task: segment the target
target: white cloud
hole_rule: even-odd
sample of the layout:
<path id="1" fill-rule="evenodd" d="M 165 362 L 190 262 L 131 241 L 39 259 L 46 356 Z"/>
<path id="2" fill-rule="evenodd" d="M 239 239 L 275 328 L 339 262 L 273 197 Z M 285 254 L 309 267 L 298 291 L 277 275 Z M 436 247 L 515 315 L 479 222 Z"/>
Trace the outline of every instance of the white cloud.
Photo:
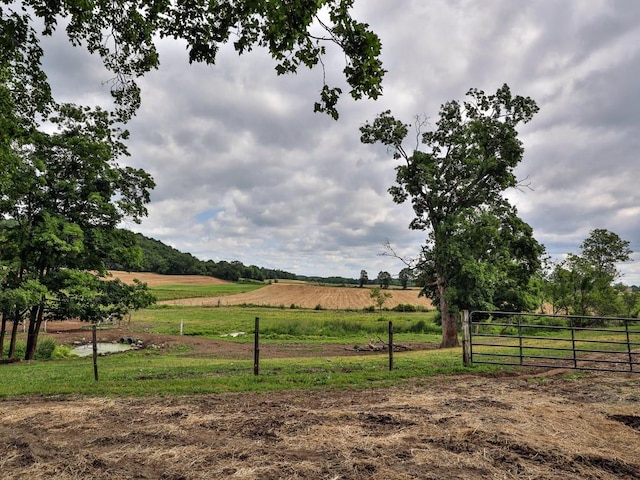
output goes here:
<path id="1" fill-rule="evenodd" d="M 489 92 L 508 82 L 514 93 L 533 97 L 542 110 L 521 132 L 526 152 L 518 173 L 533 189 L 509 194 L 542 243 L 556 255 L 575 251 L 593 228 L 609 228 L 640 250 L 640 195 L 636 186 L 639 173 L 640 90 L 636 84 L 640 69 L 640 2 L 553 0 L 543 2 L 412 0 L 402 5 L 382 0 L 358 0 L 355 16 L 369 23 L 382 38 L 386 77 L 383 97 L 376 102 L 342 99 L 339 123 L 311 111 L 323 82 L 320 70 L 277 78 L 272 60 L 260 50 L 238 58 L 229 46 L 223 48 L 216 66 L 188 65 L 183 45 L 170 40 L 161 40 L 161 68 L 142 79 L 143 107 L 131 123 L 130 164 L 150 170 L 158 183 L 147 218 L 137 230 L 204 259 L 233 260 L 305 274 L 358 276 L 362 268 L 374 277 L 380 269 L 396 274 L 403 265 L 380 254 L 383 242 L 390 241 L 402 255 L 416 255 L 426 234 L 407 230 L 413 214 L 409 205 L 395 206 L 386 190 L 394 182 L 394 162 L 382 148 L 359 144 L 359 126 L 387 108 L 409 123 L 416 114 L 427 114 L 434 122 L 440 103 L 461 98 L 473 86 Z M 79 102 L 107 102 L 107 89 L 99 83 L 109 78 L 96 59 L 65 45 L 66 40 L 56 37 L 47 46 L 46 66 L 59 96 Z M 329 82 L 338 81 L 344 58 L 338 53 L 327 59 Z M 640 284 L 640 256 L 623 267 L 626 282 Z"/>

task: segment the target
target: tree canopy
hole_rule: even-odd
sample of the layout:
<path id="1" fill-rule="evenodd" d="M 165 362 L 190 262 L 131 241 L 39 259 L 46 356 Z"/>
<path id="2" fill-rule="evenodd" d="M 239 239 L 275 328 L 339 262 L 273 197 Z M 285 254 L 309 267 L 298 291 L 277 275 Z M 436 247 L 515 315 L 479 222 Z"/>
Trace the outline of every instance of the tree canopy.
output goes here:
<path id="1" fill-rule="evenodd" d="M 116 229 L 117 224 L 124 219 L 139 221 L 145 215 L 150 191 L 154 186 L 152 178 L 142 170 L 120 165 L 116 160 L 127 154 L 121 135 L 107 111 L 72 105 L 54 106 L 47 128 L 21 116 L 24 112 L 12 94 L 13 79 L 5 76 L 0 86 L 0 106 L 3 120 L 10 134 L 3 138 L 0 147 L 3 163 L 0 198 L 0 306 L 4 324 L 9 317 L 13 322 L 10 356 L 14 351 L 16 327 L 25 315 L 29 318 L 29 325 L 26 358 L 33 358 L 40 326 L 45 318 L 64 318 L 82 313 L 85 320 L 93 320 L 108 314 L 106 309 L 108 296 L 103 284 L 95 282 L 96 276 L 104 272 L 104 258 L 116 254 L 133 262 L 140 250 L 125 238 L 130 235 Z M 76 309 L 79 304 L 94 305 L 93 314 L 88 308 Z M 57 130 L 49 134 L 52 125 Z"/>
<path id="2" fill-rule="evenodd" d="M 438 303 L 443 325 L 443 347 L 457 345 L 457 319 L 455 313 L 460 309 L 486 308 L 519 309 L 528 306 L 527 287 L 531 275 L 539 269 L 542 248 L 534 238 L 530 227 L 517 216 L 517 210 L 504 198 L 503 191 L 519 185 L 513 170 L 522 159 L 524 151 L 516 127 L 531 120 L 539 108 L 530 97 L 513 96 L 508 86 L 504 85 L 491 96 L 478 89 L 469 89 L 466 102 L 452 101 L 442 104 L 434 130 L 422 132 L 427 120 L 416 118 L 417 139 L 425 146 L 423 151 L 417 143 L 412 151 L 405 150 L 404 143 L 411 126 L 393 118 L 390 111 L 383 112 L 372 122 L 361 127 L 362 143 L 379 143 L 392 149 L 394 158 L 403 161 L 396 169 L 396 184 L 389 189 L 394 201 L 400 203 L 410 200 L 415 214 L 409 228 L 428 231 L 428 237 L 415 268 L 424 293 Z"/>
<path id="3" fill-rule="evenodd" d="M 258 47 L 266 48 L 276 62 L 275 69 L 278 74 L 294 73 L 301 67 L 322 67 L 328 44 L 335 44 L 344 52 L 345 64 L 343 72 L 353 98 L 377 98 L 382 92 L 381 82 L 385 72 L 380 61 L 381 42 L 368 25 L 352 18 L 351 11 L 355 0 L 192 0 L 184 2 L 174 2 L 167 0 L 98 0 L 87 2 L 68 0 L 54 2 L 42 0 L 1 0 L 2 14 L 0 21 L 0 59 L 2 64 L 12 61 L 18 64 L 30 81 L 20 87 L 41 105 L 48 102 L 50 91 L 40 60 L 44 53 L 40 45 L 40 34 L 50 35 L 63 24 L 71 45 L 85 47 L 88 51 L 99 55 L 112 76 L 110 83 L 119 119 L 128 120 L 142 101 L 136 79 L 160 65 L 158 41 L 163 38 L 179 39 L 185 43 L 189 61 L 215 65 L 221 46 L 230 42 L 239 55 Z M 338 117 L 336 104 L 343 89 L 323 83 L 315 110 Z"/>
<path id="4" fill-rule="evenodd" d="M 633 316 L 637 315 L 637 306 L 640 299 L 635 291 L 628 291 L 624 286 L 613 283 L 621 276 L 616 264 L 629 260 L 631 254 L 630 243 L 622 239 L 615 233 L 605 229 L 594 229 L 582 243 L 578 254 L 569 253 L 564 260 L 555 264 L 548 274 L 546 280 L 546 291 L 548 300 L 553 306 L 554 311 L 570 314 L 590 316 L 609 316 L 614 315 Z"/>

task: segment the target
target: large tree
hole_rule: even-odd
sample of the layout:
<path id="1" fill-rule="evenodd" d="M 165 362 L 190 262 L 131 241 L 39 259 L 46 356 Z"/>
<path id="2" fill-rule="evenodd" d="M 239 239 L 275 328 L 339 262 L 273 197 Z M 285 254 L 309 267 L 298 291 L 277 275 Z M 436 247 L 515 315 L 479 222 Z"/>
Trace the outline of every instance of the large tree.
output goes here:
<path id="1" fill-rule="evenodd" d="M 391 284 L 392 278 L 390 273 L 386 271 L 380 271 L 378 274 L 377 279 L 379 283 L 380 287 L 380 288 L 385 289 L 389 288 L 390 284 Z"/>
<path id="2" fill-rule="evenodd" d="M 185 42 L 190 62 L 214 64 L 222 45 L 232 43 L 239 55 L 258 47 L 266 48 L 276 62 L 276 74 L 295 73 L 302 65 L 310 68 L 319 65 L 324 69 L 323 59 L 328 44 L 335 44 L 344 52 L 346 63 L 343 71 L 352 97 L 358 99 L 364 96 L 375 98 L 382 92 L 381 82 L 384 72 L 379 58 L 381 49 L 379 38 L 370 30 L 368 25 L 351 18 L 354 0 L 195 0 L 174 2 L 167 0 L 98 0 L 87 2 L 72 0 L 51 1 L 41 0 L 0 0 L 2 7 L 0 22 L 0 57 L 19 56 L 22 64 L 43 87 L 38 94 L 44 96 L 49 94 L 46 78 L 40 67 L 41 50 L 36 25 L 44 35 L 51 35 L 62 23 L 73 46 L 84 46 L 91 52 L 100 55 L 106 68 L 112 73 L 111 90 L 117 104 L 120 119 L 127 120 L 140 104 L 140 92 L 135 80 L 161 64 L 156 42 L 168 36 Z M 324 75 L 320 98 L 314 110 L 324 111 L 337 118 L 336 103 L 343 89 L 325 84 Z"/>
<path id="3" fill-rule="evenodd" d="M 531 228 L 517 216 L 517 210 L 502 196 L 505 190 L 519 185 L 513 170 L 522 159 L 524 151 L 516 129 L 519 124 L 528 122 L 539 109 L 530 97 L 514 96 L 506 84 L 493 95 L 486 95 L 482 90 L 470 89 L 467 102 L 451 101 L 442 105 L 435 130 L 421 133 L 426 121 L 417 119 L 416 131 L 424 149 L 417 143 L 412 151 L 405 150 L 404 143 L 409 131 L 409 125 L 397 120 L 387 110 L 361 128 L 363 143 L 380 143 L 393 150 L 395 158 L 404 162 L 396 168 L 396 185 L 389 189 L 395 202 L 400 203 L 410 200 L 416 215 L 409 228 L 429 231 L 417 267 L 424 293 L 435 301 L 442 316 L 443 335 L 441 347 L 457 346 L 457 312 L 464 308 L 485 308 L 518 309 L 529 304 L 526 292 L 530 277 L 539 267 L 542 248 L 533 237 Z"/>
<path id="4" fill-rule="evenodd" d="M 413 273 L 411 268 L 405 267 L 399 272 L 398 277 L 400 284 L 403 289 L 407 289 L 410 280 L 412 279 Z"/>
<path id="5" fill-rule="evenodd" d="M 33 358 L 41 323 L 53 310 L 61 310 L 52 304 L 66 292 L 75 291 L 74 297 L 98 298 L 85 280 L 87 274 L 80 275 L 74 272 L 104 272 L 104 259 L 114 255 L 135 257 L 139 250 L 132 241 L 125 241 L 126 233 L 115 228 L 125 218 L 138 222 L 144 215 L 154 181 L 143 171 L 118 164 L 119 158 L 127 154 L 122 137 L 107 111 L 68 105 L 55 106 L 55 112 L 46 128 L 33 123 L 21 121 L 19 103 L 14 102 L 10 82 L 0 83 L 0 104 L 6 121 L 15 133 L 2 142 L 0 153 L 3 157 L 2 189 L 0 193 L 0 265 L 3 271 L 0 287 L 0 305 L 4 317 L 13 321 L 11 349 L 12 354 L 17 324 L 24 317 L 29 318 L 26 359 Z M 56 132 L 50 133 L 52 126 L 57 127 Z"/>

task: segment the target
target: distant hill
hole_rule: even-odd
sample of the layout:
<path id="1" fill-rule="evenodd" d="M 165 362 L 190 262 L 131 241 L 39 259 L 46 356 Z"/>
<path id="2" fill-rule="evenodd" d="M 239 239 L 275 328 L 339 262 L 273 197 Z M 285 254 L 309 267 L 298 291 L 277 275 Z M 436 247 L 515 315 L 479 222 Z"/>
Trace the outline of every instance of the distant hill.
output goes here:
<path id="1" fill-rule="evenodd" d="M 260 281 L 280 279 L 312 281 L 335 284 L 357 284 L 357 280 L 340 277 L 332 277 L 328 278 L 300 276 L 283 270 L 275 269 L 269 269 L 253 265 L 247 266 L 238 261 L 225 261 L 215 262 L 211 260 L 203 261 L 188 253 L 184 253 L 157 240 L 135 233 L 133 237 L 143 253 L 141 263 L 137 265 L 118 259 L 111 259 L 106 261 L 108 269 L 133 272 L 149 272 L 170 275 L 203 275 L 236 282 L 242 279 Z"/>

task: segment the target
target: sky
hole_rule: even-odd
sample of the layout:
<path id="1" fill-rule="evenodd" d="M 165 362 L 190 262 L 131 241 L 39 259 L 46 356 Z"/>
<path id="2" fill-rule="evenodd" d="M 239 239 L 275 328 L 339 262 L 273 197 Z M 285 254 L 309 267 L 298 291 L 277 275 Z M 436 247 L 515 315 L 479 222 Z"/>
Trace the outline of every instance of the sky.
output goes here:
<path id="1" fill-rule="evenodd" d="M 374 279 L 380 270 L 396 275 L 404 266 L 398 259 L 383 255 L 387 241 L 399 256 L 415 258 L 427 234 L 407 228 L 414 215 L 410 206 L 394 204 L 387 190 L 394 183 L 397 161 L 383 147 L 361 144 L 359 127 L 386 109 L 408 124 L 419 114 L 430 118 L 426 128 L 433 128 L 440 105 L 450 100 L 462 100 L 471 87 L 493 93 L 506 82 L 514 94 L 533 97 L 541 111 L 519 131 L 526 154 L 515 172 L 528 187 L 506 193 L 554 260 L 574 252 L 594 228 L 605 228 L 629 241 L 632 249 L 640 252 L 640 83 L 640 2 L 633 0 L 541 0 L 526 2 L 507 0 L 404 0 L 356 0 L 354 17 L 369 24 L 382 40 L 382 60 L 387 71 L 381 99 L 353 101 L 344 94 L 339 104 L 340 120 L 312 112 L 322 86 L 322 70 L 301 70 L 297 75 L 276 76 L 275 62 L 259 49 L 239 57 L 228 45 L 221 49 L 216 66 L 189 65 L 184 45 L 174 40 L 160 41 L 160 68 L 141 79 L 142 108 L 128 126 L 130 132 L 128 164 L 148 171 L 156 180 L 148 217 L 139 225 L 129 222 L 123 226 L 206 260 L 239 262 L 306 275 L 358 277 L 363 269 Z M 57 99 L 92 105 L 108 102 L 108 74 L 97 59 L 79 48 L 71 48 L 62 34 L 46 39 L 44 64 Z M 335 48 L 325 59 L 328 84 L 343 86 L 344 56 Z M 624 283 L 640 285 L 640 253 L 634 253 L 630 262 L 619 265 Z"/>

